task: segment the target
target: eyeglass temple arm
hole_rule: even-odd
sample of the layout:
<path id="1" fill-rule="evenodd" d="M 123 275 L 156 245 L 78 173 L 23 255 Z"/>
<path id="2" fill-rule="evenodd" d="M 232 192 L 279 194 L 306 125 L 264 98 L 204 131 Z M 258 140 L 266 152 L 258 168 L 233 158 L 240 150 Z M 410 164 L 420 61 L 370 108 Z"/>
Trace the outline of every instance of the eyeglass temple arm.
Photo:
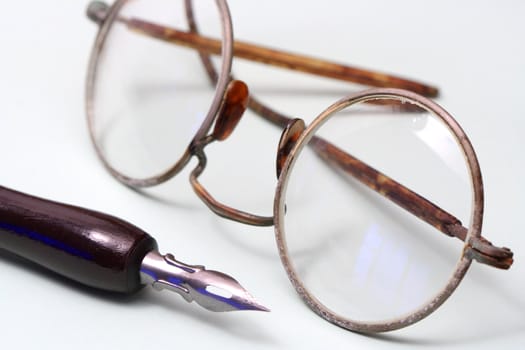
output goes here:
<path id="1" fill-rule="evenodd" d="M 468 231 L 457 218 L 390 178 L 320 138 L 316 137 L 311 142 L 315 150 L 325 161 L 342 169 L 372 189 L 378 192 L 447 235 L 459 238 L 464 241 Z M 428 97 L 435 97 L 439 94 L 437 88 L 401 78 L 317 59 L 267 48 L 237 41 L 234 44 L 234 56 L 246 59 L 290 69 L 341 80 L 378 87 L 395 87 L 410 90 Z M 182 31 L 133 18 L 129 19 L 119 18 L 117 20 L 125 23 L 130 29 L 145 35 L 169 42 L 196 49 L 202 54 L 221 54 L 221 42 L 195 33 Z M 481 237 L 471 242 L 465 253 L 480 262 L 501 268 L 509 268 L 512 263 L 512 252 L 507 248 L 494 247 L 489 241 Z M 221 205 L 196 181 L 202 170 L 198 166 L 191 175 L 191 182 L 201 198 L 218 214 L 230 218 L 233 214 L 235 220 L 252 224 L 269 225 L 271 218 L 262 218 Z M 284 125 L 291 119 L 266 107 L 251 97 L 248 107 L 275 124 Z M 104 14 L 100 8 L 98 13 L 90 14 L 90 17 L 101 22 Z"/>
<path id="2" fill-rule="evenodd" d="M 465 241 L 468 231 L 457 218 L 416 193 L 365 163 L 340 149 L 322 138 L 314 136 L 308 144 L 324 161 L 335 168 L 339 169 L 352 176 L 369 188 L 381 194 L 403 208 L 447 235 Z M 304 129 L 304 122 L 298 118 L 294 120 L 268 107 L 251 97 L 247 107 L 270 122 L 274 124 L 285 128 L 279 147 L 277 159 L 277 176 L 279 177 L 282 166 L 286 160 L 288 154 L 297 138 L 294 134 L 301 133 Z M 513 253 L 507 248 L 494 247 L 489 241 L 482 237 L 474 237 L 465 251 L 465 255 L 482 263 L 507 270 L 513 263 Z"/>
<path id="3" fill-rule="evenodd" d="M 437 97 L 438 89 L 432 86 L 406 79 L 394 76 L 339 64 L 315 58 L 268 48 L 240 41 L 234 41 L 233 56 L 266 64 L 326 77 L 376 87 L 393 87 L 405 89 L 430 97 Z M 221 55 L 221 41 L 200 35 L 196 33 L 183 31 L 134 18 L 127 19 L 120 17 L 118 20 L 126 24 L 128 28 L 136 32 L 168 42 L 192 48 L 204 53 L 217 55 Z"/>
<path id="4" fill-rule="evenodd" d="M 381 194 L 403 208 L 447 235 L 465 241 L 468 231 L 457 218 L 413 191 L 355 157 L 347 153 L 320 137 L 314 135 L 308 145 L 328 164 L 347 173 L 371 189 Z M 267 107 L 252 97 L 247 105 L 250 109 L 265 119 L 274 124 L 285 128 L 279 147 L 277 159 L 277 176 L 279 177 L 282 167 L 294 143 L 297 139 L 296 135 L 304 130 L 304 121 L 297 119 L 293 119 Z M 513 262 L 513 253 L 507 248 L 494 247 L 491 242 L 482 237 L 473 237 L 465 251 L 465 255 L 482 263 L 503 269 L 509 269 Z"/>
<path id="5" fill-rule="evenodd" d="M 309 144 L 323 160 L 352 176 L 371 189 L 379 193 L 409 212 L 449 236 L 458 238 L 465 242 L 468 230 L 463 226 L 460 220 L 423 197 L 384 174 L 319 137 L 314 136 Z M 507 248 L 494 247 L 489 241 L 482 237 L 473 237 L 465 251 L 466 255 L 479 262 L 507 270 L 513 264 L 513 253 Z"/>

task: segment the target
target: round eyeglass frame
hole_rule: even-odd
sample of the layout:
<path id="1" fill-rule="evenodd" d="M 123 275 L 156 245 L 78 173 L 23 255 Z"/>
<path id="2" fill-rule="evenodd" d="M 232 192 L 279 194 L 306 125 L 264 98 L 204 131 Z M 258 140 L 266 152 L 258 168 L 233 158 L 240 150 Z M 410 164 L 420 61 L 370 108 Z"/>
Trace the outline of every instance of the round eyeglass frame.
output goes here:
<path id="1" fill-rule="evenodd" d="M 153 186 L 164 182 L 173 177 L 185 167 L 193 155 L 190 149 L 193 142 L 203 139 L 211 128 L 220 109 L 230 78 L 233 54 L 233 30 L 231 17 L 226 0 L 215 0 L 221 20 L 222 28 L 222 62 L 221 69 L 217 77 L 214 96 L 206 117 L 189 144 L 178 160 L 174 160 L 174 165 L 159 174 L 144 178 L 135 178 L 128 176 L 114 168 L 106 158 L 103 151 L 97 141 L 95 134 L 95 114 L 94 110 L 95 100 L 94 96 L 99 60 L 105 47 L 108 34 L 118 18 L 118 14 L 122 8 L 129 0 L 117 0 L 110 7 L 102 23 L 95 41 L 91 54 L 86 82 L 86 111 L 90 136 L 98 157 L 106 168 L 113 176 L 126 185 L 134 187 L 144 187 Z"/>
<path id="2" fill-rule="evenodd" d="M 220 13 L 223 29 L 223 37 L 221 51 L 223 59 L 220 74 L 217 73 L 207 53 L 198 51 L 202 62 L 212 83 L 216 83 L 215 96 L 206 118 L 181 157 L 174 166 L 162 173 L 152 177 L 143 179 L 130 178 L 113 168 L 105 158 L 94 136 L 93 88 L 97 73 L 97 64 L 111 26 L 117 18 L 119 10 L 128 0 L 117 0 L 100 20 L 101 25 L 91 57 L 87 80 L 86 105 L 90 135 L 98 156 L 111 174 L 120 181 L 131 187 L 144 187 L 159 184 L 173 177 L 188 163 L 192 156 L 196 156 L 200 162 L 191 174 L 190 181 L 196 193 L 212 211 L 225 218 L 247 224 L 265 226 L 274 225 L 277 244 L 282 263 L 295 289 L 312 310 L 325 319 L 337 325 L 350 330 L 366 333 L 390 331 L 410 325 L 427 316 L 439 307 L 451 294 L 463 278 L 473 259 L 492 266 L 505 269 L 509 268 L 513 262 L 511 249 L 494 247 L 490 242 L 481 236 L 483 209 L 483 186 L 478 161 L 468 138 L 457 122 L 441 107 L 423 96 L 405 90 L 384 88 L 372 89 L 348 96 L 338 101 L 323 112 L 306 129 L 303 121 L 285 116 L 247 95 L 247 88 L 244 83 L 236 81 L 237 92 L 245 89 L 244 100 L 240 109 L 233 105 L 228 107 L 236 111 L 235 123 L 227 118 L 222 121 L 223 114 L 217 119 L 229 90 L 229 85 L 233 80 L 231 73 L 233 50 L 233 32 L 229 11 L 225 0 L 216 0 Z M 353 104 L 381 98 L 409 100 L 420 107 L 430 110 L 444 122 L 456 139 L 468 164 L 473 190 L 473 203 L 469 228 L 452 234 L 465 241 L 464 250 L 453 275 L 444 289 L 429 302 L 410 314 L 397 319 L 374 323 L 358 322 L 340 316 L 328 309 L 311 295 L 298 278 L 287 255 L 283 224 L 286 185 L 294 164 L 302 149 L 314 135 L 316 130 L 333 114 Z M 232 132 L 246 106 L 272 123 L 285 127 L 277 153 L 277 164 L 278 182 L 274 199 L 274 217 L 264 217 L 248 213 L 226 206 L 213 198 L 197 180 L 206 165 L 206 157 L 203 150 L 206 145 L 216 140 L 223 140 Z M 198 34 L 197 24 L 194 18 L 191 0 L 184 0 L 190 33 Z M 208 134 L 214 121 L 222 132 L 227 131 L 226 134 Z M 95 14 L 96 22 L 100 18 Z"/>
<path id="3" fill-rule="evenodd" d="M 287 184 L 293 171 L 294 166 L 302 151 L 322 125 L 332 116 L 336 113 L 355 104 L 376 99 L 385 98 L 411 102 L 424 109 L 434 113 L 446 126 L 452 134 L 457 142 L 468 165 L 473 194 L 473 204 L 471 210 L 470 224 L 465 242 L 465 248 L 469 245 L 472 238 L 481 237 L 484 200 L 482 179 L 479 164 L 474 150 L 467 136 L 460 126 L 450 114 L 437 104 L 422 96 L 408 91 L 396 89 L 371 89 L 362 92 L 356 93 L 339 100 L 324 111 L 303 131 L 290 152 L 283 166 L 277 185 L 274 203 L 275 236 L 281 261 L 292 284 L 305 303 L 317 314 L 328 321 L 343 328 L 357 332 L 368 333 L 391 331 L 408 326 L 424 318 L 441 306 L 457 287 L 463 278 L 471 264 L 473 258 L 463 252 L 453 273 L 444 288 L 430 300 L 411 313 L 402 317 L 382 322 L 361 322 L 342 317 L 322 304 L 305 286 L 295 270 L 287 249 L 284 225 L 285 217 L 285 204 Z"/>

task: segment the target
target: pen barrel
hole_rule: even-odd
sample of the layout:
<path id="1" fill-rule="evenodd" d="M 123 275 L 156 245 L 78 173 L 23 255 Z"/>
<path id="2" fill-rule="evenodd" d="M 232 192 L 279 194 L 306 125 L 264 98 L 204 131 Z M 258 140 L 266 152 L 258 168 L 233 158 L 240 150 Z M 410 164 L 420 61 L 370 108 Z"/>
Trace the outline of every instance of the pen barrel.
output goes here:
<path id="1" fill-rule="evenodd" d="M 82 208 L 58 203 L 14 191 L 0 186 L 0 248 L 6 250 L 49 269 L 57 273 L 88 286 L 113 292 L 132 293 L 141 288 L 140 275 L 140 266 L 145 254 L 157 248 L 154 239 L 136 226 L 112 216 Z"/>

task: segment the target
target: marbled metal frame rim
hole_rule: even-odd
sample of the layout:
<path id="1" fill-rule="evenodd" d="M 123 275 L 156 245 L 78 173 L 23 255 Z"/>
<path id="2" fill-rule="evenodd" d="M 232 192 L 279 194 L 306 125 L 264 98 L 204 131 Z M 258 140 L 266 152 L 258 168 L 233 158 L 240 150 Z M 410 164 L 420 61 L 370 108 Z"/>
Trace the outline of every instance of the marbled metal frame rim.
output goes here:
<path id="1" fill-rule="evenodd" d="M 193 154 L 190 149 L 192 143 L 203 138 L 210 129 L 220 109 L 222 100 L 225 94 L 227 86 L 231 79 L 230 76 L 233 54 L 233 31 L 231 17 L 226 0 L 215 0 L 218 8 L 222 26 L 222 64 L 215 90 L 215 94 L 206 117 L 190 143 L 179 159 L 174 165 L 161 173 L 147 178 L 135 178 L 127 176 L 113 167 L 105 157 L 103 152 L 96 139 L 95 132 L 94 93 L 98 62 L 109 32 L 116 19 L 119 12 L 128 0 L 117 0 L 110 8 L 106 19 L 99 29 L 91 54 L 86 82 L 86 111 L 90 136 L 93 145 L 98 157 L 102 162 L 105 168 L 116 178 L 121 182 L 129 186 L 138 187 L 144 187 L 153 186 L 166 181 L 174 176 L 184 168 L 191 158 Z"/>
<path id="2" fill-rule="evenodd" d="M 453 274 L 442 291 L 440 292 L 428 302 L 411 313 L 397 319 L 373 323 L 354 321 L 341 316 L 327 308 L 310 293 L 297 275 L 295 271 L 287 250 L 284 227 L 286 187 L 294 165 L 302 150 L 320 127 L 335 113 L 357 103 L 379 98 L 390 98 L 409 101 L 423 108 L 431 111 L 440 118 L 454 136 L 463 154 L 468 165 L 473 193 L 473 203 L 469 228 L 465 243 L 465 247 L 469 246 L 472 239 L 481 237 L 484 200 L 482 179 L 479 164 L 474 150 L 466 134 L 452 116 L 437 104 L 422 96 L 405 90 L 379 88 L 381 89 L 371 89 L 348 96 L 338 101 L 329 107 L 314 120 L 301 135 L 291 151 L 284 165 L 278 182 L 274 201 L 275 235 L 280 257 L 287 274 L 297 292 L 309 307 L 317 314 L 330 322 L 349 330 L 366 333 L 391 331 L 408 326 L 424 318 L 434 311 L 449 297 L 459 284 L 470 266 L 472 260 L 470 256 L 463 254 L 459 261 Z"/>

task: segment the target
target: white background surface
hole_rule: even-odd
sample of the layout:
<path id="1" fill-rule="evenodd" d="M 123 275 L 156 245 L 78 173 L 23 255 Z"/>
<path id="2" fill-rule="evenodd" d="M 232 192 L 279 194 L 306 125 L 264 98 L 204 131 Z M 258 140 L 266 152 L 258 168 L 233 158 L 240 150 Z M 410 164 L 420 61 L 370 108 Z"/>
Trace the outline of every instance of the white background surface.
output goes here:
<path id="1" fill-rule="evenodd" d="M 0 12 L 0 87 L 2 122 L 0 128 L 1 185 L 40 196 L 111 213 L 136 224 L 156 237 L 164 252 L 171 251 L 182 260 L 231 273 L 263 303 L 273 310 L 270 314 L 242 312 L 216 315 L 186 303 L 176 295 L 145 290 L 134 297 L 123 299 L 93 292 L 0 253 L 0 348 L 5 349 L 76 349 L 211 348 L 493 348 L 522 348 L 525 341 L 525 297 L 523 216 L 524 172 L 525 93 L 524 3 L 519 1 L 442 3 L 437 4 L 389 2 L 361 9 L 357 1 L 306 5 L 302 2 L 230 2 L 236 35 L 240 38 L 416 78 L 436 84 L 442 92 L 439 102 L 456 117 L 468 134 L 478 154 L 484 178 L 486 199 L 483 233 L 495 243 L 513 248 L 516 262 L 506 273 L 475 264 L 449 301 L 428 318 L 407 329 L 379 336 L 363 336 L 340 329 L 315 316 L 297 297 L 280 264 L 273 240 L 273 228 L 251 228 L 215 217 L 193 194 L 187 180 L 188 170 L 155 192 L 163 194 L 164 201 L 148 198 L 126 188 L 113 179 L 100 165 L 89 141 L 84 113 L 84 77 L 96 27 L 84 18 L 85 1 L 13 1 Z M 231 140 L 209 151 L 210 164 L 203 179 L 213 193 L 233 204 L 260 198 L 265 214 L 271 213 L 274 183 L 274 156 L 280 132 L 248 113 Z M 239 77 L 285 110 L 310 120 L 330 103 L 341 97 L 345 91 L 321 89 L 309 80 L 263 68 L 253 69 L 234 62 Z"/>

